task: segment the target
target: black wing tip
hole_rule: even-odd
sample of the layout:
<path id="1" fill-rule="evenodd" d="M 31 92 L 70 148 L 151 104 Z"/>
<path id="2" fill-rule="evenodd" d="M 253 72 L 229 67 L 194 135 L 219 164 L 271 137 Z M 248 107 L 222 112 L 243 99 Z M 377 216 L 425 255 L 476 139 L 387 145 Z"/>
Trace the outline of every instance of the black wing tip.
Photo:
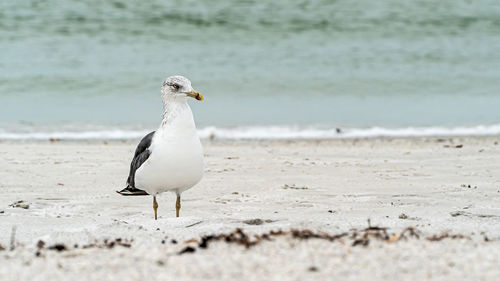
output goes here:
<path id="1" fill-rule="evenodd" d="M 148 193 L 142 190 L 128 186 L 127 187 L 119 191 L 115 191 L 119 194 L 125 196 L 142 196 L 149 195 Z"/>

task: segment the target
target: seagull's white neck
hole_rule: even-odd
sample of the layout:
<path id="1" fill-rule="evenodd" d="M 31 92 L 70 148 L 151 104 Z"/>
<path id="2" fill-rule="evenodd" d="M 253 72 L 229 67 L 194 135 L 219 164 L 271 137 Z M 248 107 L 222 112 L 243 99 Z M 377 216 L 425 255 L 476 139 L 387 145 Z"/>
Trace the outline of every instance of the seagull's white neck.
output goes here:
<path id="1" fill-rule="evenodd" d="M 173 127 L 178 128 L 182 128 L 183 131 L 196 131 L 195 125 L 193 117 L 192 112 L 187 102 L 187 97 L 183 95 L 162 95 L 163 104 L 163 108 L 162 121 L 159 129 L 164 129 Z"/>

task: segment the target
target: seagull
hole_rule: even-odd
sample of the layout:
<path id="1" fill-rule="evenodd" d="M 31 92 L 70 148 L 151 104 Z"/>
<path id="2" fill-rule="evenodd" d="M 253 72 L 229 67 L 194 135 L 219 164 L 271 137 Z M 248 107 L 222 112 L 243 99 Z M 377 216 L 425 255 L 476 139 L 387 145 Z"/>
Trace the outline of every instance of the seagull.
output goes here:
<path id="1" fill-rule="evenodd" d="M 204 99 L 202 94 L 193 89 L 190 80 L 182 76 L 169 76 L 164 82 L 161 88 L 163 107 L 162 121 L 158 129 L 146 135 L 140 142 L 135 151 L 127 181 L 127 185 L 124 189 L 116 192 L 122 195 L 152 195 L 155 221 L 157 218 L 158 204 L 155 197 L 159 194 L 168 191 L 175 192 L 177 196 L 176 205 L 176 217 L 179 217 L 181 205 L 181 193 L 197 184 L 202 179 L 204 166 L 202 145 L 198 136 L 192 112 L 186 98 L 193 98 L 200 101 Z"/>

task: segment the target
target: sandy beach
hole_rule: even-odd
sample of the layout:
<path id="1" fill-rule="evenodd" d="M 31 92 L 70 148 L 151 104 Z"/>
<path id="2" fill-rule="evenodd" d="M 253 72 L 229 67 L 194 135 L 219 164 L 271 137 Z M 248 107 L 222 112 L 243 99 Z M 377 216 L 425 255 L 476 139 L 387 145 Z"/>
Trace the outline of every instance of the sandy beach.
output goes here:
<path id="1" fill-rule="evenodd" d="M 318 141 L 204 141 L 206 170 L 203 181 L 182 195 L 181 218 L 175 218 L 175 197 L 172 193 L 159 195 L 159 220 L 153 220 L 152 197 L 122 197 L 114 192 L 124 187 L 135 142 L 64 142 L 0 142 L 0 280 L 156 280 L 163 279 L 190 280 L 197 279 L 232 280 L 495 280 L 500 274 L 500 137 L 356 139 Z"/>

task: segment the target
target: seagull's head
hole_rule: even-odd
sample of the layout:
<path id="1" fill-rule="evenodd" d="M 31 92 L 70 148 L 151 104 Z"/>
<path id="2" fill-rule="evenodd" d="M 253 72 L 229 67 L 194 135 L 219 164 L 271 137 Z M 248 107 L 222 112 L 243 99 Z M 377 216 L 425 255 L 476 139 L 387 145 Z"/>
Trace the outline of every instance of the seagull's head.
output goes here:
<path id="1" fill-rule="evenodd" d="M 192 87 L 190 80 L 182 76 L 170 76 L 163 82 L 162 89 L 162 95 L 165 97 L 191 97 L 196 99 L 200 101 L 204 99 L 203 95 L 199 92 L 194 90 Z"/>

